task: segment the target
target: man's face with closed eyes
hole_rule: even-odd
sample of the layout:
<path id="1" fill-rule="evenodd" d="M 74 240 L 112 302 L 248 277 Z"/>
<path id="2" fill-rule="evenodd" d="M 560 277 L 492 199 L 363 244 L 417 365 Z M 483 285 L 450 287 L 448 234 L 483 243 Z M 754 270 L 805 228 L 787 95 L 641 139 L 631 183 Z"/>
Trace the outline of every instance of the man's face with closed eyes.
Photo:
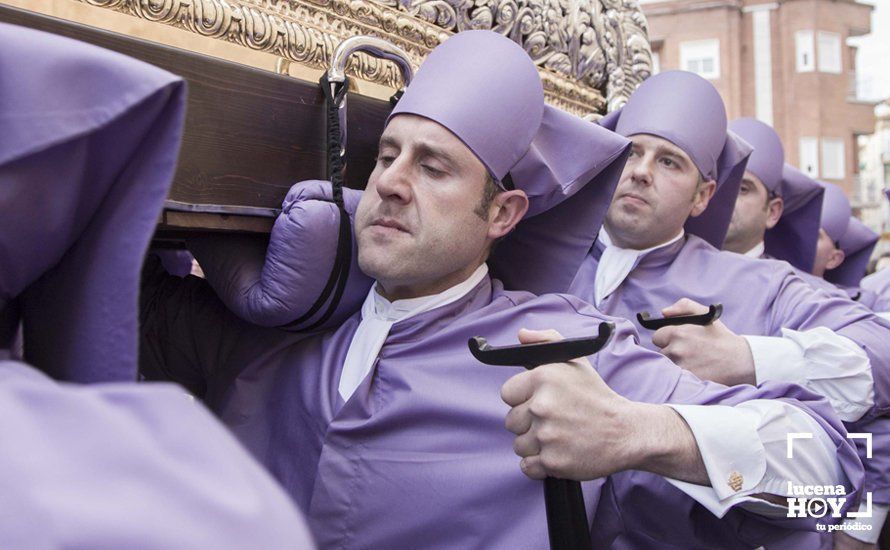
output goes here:
<path id="1" fill-rule="evenodd" d="M 501 192 L 488 205 L 484 199 L 486 187 L 493 185 L 483 164 L 463 142 L 440 124 L 420 116 L 404 114 L 394 117 L 388 124 L 380 140 L 378 159 L 356 213 L 356 228 L 359 265 L 365 273 L 376 279 L 388 297 L 414 297 L 436 293 L 464 280 L 485 260 L 492 242 L 508 232 L 525 211 L 527 204 L 523 191 Z M 506 207 L 509 219 L 505 218 L 503 202 L 508 198 L 516 199 L 521 195 L 522 210 Z"/>

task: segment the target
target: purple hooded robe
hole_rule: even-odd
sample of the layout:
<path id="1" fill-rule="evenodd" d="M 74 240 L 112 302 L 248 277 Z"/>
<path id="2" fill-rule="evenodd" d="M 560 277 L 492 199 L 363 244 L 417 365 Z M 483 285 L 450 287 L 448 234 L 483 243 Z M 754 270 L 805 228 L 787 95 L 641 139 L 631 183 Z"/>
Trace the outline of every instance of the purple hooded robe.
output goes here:
<path id="1" fill-rule="evenodd" d="M 0 279 L 0 548 L 162 549 L 310 548 L 314 547 L 305 524 L 285 493 L 206 409 L 172 384 L 136 384 L 138 284 L 142 259 L 173 176 L 183 121 L 186 88 L 179 78 L 148 65 L 90 45 L 20 27 L 0 24 L 0 72 L 9 77 L 0 81 Z M 34 366 L 10 360 L 9 340 L 22 321 L 25 331 L 25 354 Z M 78 382 L 115 382 L 86 384 L 57 383 L 47 375 Z"/>

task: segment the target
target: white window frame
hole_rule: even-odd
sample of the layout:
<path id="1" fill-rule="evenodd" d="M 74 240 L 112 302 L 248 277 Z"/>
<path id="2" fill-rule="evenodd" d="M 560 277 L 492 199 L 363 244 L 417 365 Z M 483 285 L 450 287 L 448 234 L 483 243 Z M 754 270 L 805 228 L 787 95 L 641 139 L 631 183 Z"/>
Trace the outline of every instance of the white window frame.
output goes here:
<path id="1" fill-rule="evenodd" d="M 755 95 L 755 112 L 758 119 L 770 125 L 773 125 L 772 64 L 771 31 L 770 10 L 762 9 L 752 12 Z"/>
<path id="2" fill-rule="evenodd" d="M 706 79 L 713 80 L 720 78 L 720 39 L 706 39 L 704 40 L 685 41 L 679 43 L 680 53 L 680 65 L 683 70 L 694 72 Z M 692 61 L 703 61 L 708 59 L 712 59 L 712 67 L 711 71 L 697 70 L 689 66 Z"/>
<path id="3" fill-rule="evenodd" d="M 842 180 L 846 177 L 845 166 L 846 144 L 844 138 L 822 138 L 820 154 L 821 158 L 821 174 L 824 179 Z"/>
<path id="4" fill-rule="evenodd" d="M 799 169 L 809 176 L 815 178 L 819 178 L 819 140 L 815 137 L 801 137 L 799 141 Z"/>
<path id="5" fill-rule="evenodd" d="M 816 61 L 816 56 L 814 32 L 811 30 L 800 30 L 795 32 L 795 49 L 796 69 L 798 73 L 811 72 L 815 71 Z"/>
<path id="6" fill-rule="evenodd" d="M 841 35 L 837 33 L 824 31 L 817 32 L 817 57 L 818 71 L 826 73 L 841 74 L 843 66 L 843 50 L 842 46 Z"/>
<path id="7" fill-rule="evenodd" d="M 660 52 L 655 49 L 652 53 L 652 75 L 657 74 L 661 72 L 660 65 Z"/>

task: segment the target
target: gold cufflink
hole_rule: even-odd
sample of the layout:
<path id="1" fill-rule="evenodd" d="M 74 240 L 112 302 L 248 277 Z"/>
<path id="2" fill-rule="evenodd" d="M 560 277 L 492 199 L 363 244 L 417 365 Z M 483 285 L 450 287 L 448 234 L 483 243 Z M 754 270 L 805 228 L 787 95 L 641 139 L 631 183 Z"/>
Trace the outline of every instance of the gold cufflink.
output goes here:
<path id="1" fill-rule="evenodd" d="M 728 481 L 729 487 L 735 491 L 741 491 L 743 484 L 743 476 L 736 471 L 732 471 L 730 475 Z"/>

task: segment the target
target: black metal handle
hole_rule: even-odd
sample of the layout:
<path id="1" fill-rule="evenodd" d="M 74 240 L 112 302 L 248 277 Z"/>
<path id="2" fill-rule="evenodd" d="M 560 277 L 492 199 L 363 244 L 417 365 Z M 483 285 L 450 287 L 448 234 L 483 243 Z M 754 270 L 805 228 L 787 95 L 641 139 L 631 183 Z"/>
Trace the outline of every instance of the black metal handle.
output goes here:
<path id="1" fill-rule="evenodd" d="M 707 326 L 719 319 L 723 312 L 723 308 L 722 304 L 711 304 L 707 313 L 699 315 L 695 315 L 655 318 L 650 318 L 648 312 L 637 313 L 637 319 L 641 326 L 649 330 L 656 330 L 668 326 L 676 326 L 686 324 L 690 324 L 702 326 Z"/>
<path id="2" fill-rule="evenodd" d="M 592 550 L 592 544 L 586 510 L 580 482 L 576 481 L 547 477 L 544 483 L 546 516 L 548 525 L 548 533 L 551 550 Z"/>
<path id="3" fill-rule="evenodd" d="M 604 347 L 614 332 L 614 324 L 610 322 L 601 322 L 598 336 L 569 339 L 561 341 L 501 347 L 490 347 L 484 337 L 469 338 L 468 347 L 475 358 L 485 364 L 499 366 L 521 366 L 530 370 L 545 364 L 564 362 L 594 354 Z M 592 545 L 584 500 L 580 482 L 547 477 L 544 484 L 546 517 L 551 550 L 592 550 Z"/>
<path id="4" fill-rule="evenodd" d="M 497 366 L 520 366 L 530 369 L 546 364 L 566 362 L 570 360 L 595 354 L 603 348 L 611 337 L 614 330 L 614 323 L 608 322 L 602 322 L 599 326 L 599 335 L 595 337 L 586 337 L 550 342 L 500 347 L 491 347 L 484 337 L 473 337 L 468 342 L 468 347 L 475 358 L 485 364 Z"/>

